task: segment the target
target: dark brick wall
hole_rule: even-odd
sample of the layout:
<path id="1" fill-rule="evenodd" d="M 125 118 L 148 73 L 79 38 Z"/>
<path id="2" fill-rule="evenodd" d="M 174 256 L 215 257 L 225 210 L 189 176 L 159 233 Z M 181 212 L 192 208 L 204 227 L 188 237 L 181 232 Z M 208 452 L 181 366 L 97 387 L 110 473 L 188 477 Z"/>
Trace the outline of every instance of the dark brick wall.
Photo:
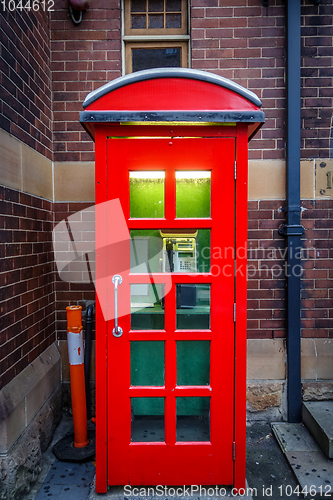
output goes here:
<path id="1" fill-rule="evenodd" d="M 68 15 L 68 8 L 61 2 L 56 2 L 56 9 L 51 18 L 51 37 L 53 88 L 54 134 L 55 161 L 94 161 L 94 144 L 90 137 L 83 129 L 79 122 L 79 112 L 83 110 L 82 105 L 84 99 L 88 93 L 109 81 L 121 76 L 121 36 L 120 5 L 118 0 L 102 0 L 93 4 L 83 15 L 83 20 L 79 26 L 75 27 Z"/>
<path id="2" fill-rule="evenodd" d="M 193 0 L 191 12 L 192 67 L 197 69 L 208 70 L 230 79 L 253 91 L 261 98 L 266 118 L 266 123 L 250 144 L 249 157 L 253 159 L 272 159 L 284 157 L 284 66 L 284 40 L 285 8 L 283 0 L 270 0 L 269 8 L 263 7 L 260 0 L 253 1 L 241 0 L 227 2 L 216 0 Z"/>
<path id="3" fill-rule="evenodd" d="M 310 0 L 306 0 L 302 10 L 302 98 L 302 158 L 327 158 L 331 157 L 329 147 L 330 133 L 332 124 L 333 104 L 333 5 L 331 0 L 322 0 L 319 6 L 314 5 Z"/>
<path id="4" fill-rule="evenodd" d="M 0 389 L 19 373 L 49 346 L 55 341 L 55 305 L 54 282 L 54 263 L 52 245 L 52 237 L 53 211 L 51 202 L 10 189 L 0 186 L 1 251 L 0 270 L 1 293 L 0 302 Z"/>
<path id="5" fill-rule="evenodd" d="M 280 210 L 284 203 L 282 200 L 250 201 L 248 205 L 248 338 L 278 338 L 285 337 L 285 292 L 284 259 L 285 239 L 278 234 L 278 229 L 285 221 L 284 213 Z"/>
<path id="6" fill-rule="evenodd" d="M 333 295 L 332 290 L 333 268 L 333 200 L 309 200 L 302 203 L 304 209 L 302 213 L 302 223 L 306 230 L 306 236 L 305 247 L 310 250 L 306 254 L 304 261 L 304 278 L 302 281 L 302 319 L 303 337 L 333 337 Z"/>
<path id="7" fill-rule="evenodd" d="M 1 46 L 0 65 L 0 127 L 48 158 L 52 157 L 52 121 L 51 82 L 49 26 L 49 14 L 41 9 L 37 12 L 33 12 L 26 9 L 12 11 L 4 10 L 1 4 L 0 17 L 0 42 Z"/>
<path id="8" fill-rule="evenodd" d="M 79 302 L 82 307 L 82 312 L 84 317 L 86 301 L 95 301 L 95 291 L 93 283 L 72 282 L 62 281 L 56 272 L 54 287 L 55 287 L 55 295 L 56 323 L 57 339 L 66 340 L 67 336 L 66 306 L 71 305 L 75 305 Z M 91 206 L 91 203 L 54 203 L 54 223 L 57 224 L 63 220 L 67 220 L 72 215 Z M 83 244 L 84 250 L 91 247 L 91 245 L 94 240 L 94 213 L 92 209 L 90 219 L 85 226 L 85 232 L 82 231 L 82 225 L 78 231 L 80 232 L 81 250 Z M 65 251 L 69 250 L 67 242 L 65 240 L 61 249 Z M 78 267 L 72 269 L 79 272 L 82 272 L 82 263 L 78 263 Z M 75 222 L 70 221 L 70 228 L 75 233 Z M 78 224 L 80 224 L 80 218 L 78 218 Z"/>
<path id="9" fill-rule="evenodd" d="M 91 91 L 121 75 L 121 21 L 119 0 L 102 1 L 91 5 L 83 15 L 83 22 L 75 27 L 70 19 L 67 7 L 59 0 L 55 1 L 55 13 L 17 11 L 11 14 L 8 9 L 0 16 L 1 63 L 0 126 L 48 157 L 55 151 L 55 161 L 92 161 L 94 157 L 94 144 L 83 130 L 78 121 L 84 98 Z M 261 0 L 234 0 L 229 2 L 218 0 L 191 0 L 191 29 L 192 67 L 210 71 L 231 79 L 252 90 L 262 99 L 267 122 L 250 145 L 250 159 L 269 159 L 284 158 L 284 126 L 285 90 L 284 86 L 285 44 L 285 0 L 269 0 L 269 7 L 263 7 Z M 333 6 L 331 0 L 322 0 L 318 6 L 311 0 L 304 0 L 302 6 L 302 158 L 330 157 L 329 144 L 333 110 L 332 100 L 333 56 L 332 46 L 333 34 Z"/>
<path id="10" fill-rule="evenodd" d="M 285 239 L 278 234 L 278 229 L 284 222 L 284 214 L 281 210 L 284 201 L 250 201 L 248 207 L 248 338 L 278 338 L 285 337 Z M 302 336 L 313 338 L 320 337 L 333 338 L 333 302 L 332 289 L 333 267 L 332 259 L 333 255 L 333 200 L 304 200 L 302 204 L 302 224 L 305 228 L 305 234 L 302 243 L 302 255 L 303 271 L 301 283 L 301 298 Z M 297 274 L 301 271 L 296 269 Z"/>

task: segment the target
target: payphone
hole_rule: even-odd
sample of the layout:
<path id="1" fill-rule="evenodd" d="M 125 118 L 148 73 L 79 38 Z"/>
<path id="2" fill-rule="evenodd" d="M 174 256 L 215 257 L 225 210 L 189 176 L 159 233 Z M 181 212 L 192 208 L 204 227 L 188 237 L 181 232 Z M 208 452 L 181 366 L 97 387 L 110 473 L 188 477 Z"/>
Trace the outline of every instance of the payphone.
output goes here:
<path id="1" fill-rule="evenodd" d="M 179 233 L 159 231 L 163 240 L 162 272 L 197 272 L 197 267 L 196 242 L 197 231 Z"/>

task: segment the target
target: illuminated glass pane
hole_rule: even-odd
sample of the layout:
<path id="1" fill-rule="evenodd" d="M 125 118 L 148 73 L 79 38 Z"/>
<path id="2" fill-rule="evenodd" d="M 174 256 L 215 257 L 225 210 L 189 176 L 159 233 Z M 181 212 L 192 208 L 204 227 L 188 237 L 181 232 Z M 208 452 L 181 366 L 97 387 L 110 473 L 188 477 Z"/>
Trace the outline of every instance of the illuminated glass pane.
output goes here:
<path id="1" fill-rule="evenodd" d="M 178 47 L 174 48 L 142 48 L 132 49 L 132 71 L 135 72 L 140 70 L 156 68 L 163 67 L 181 67 L 181 49 Z"/>
<path id="2" fill-rule="evenodd" d="M 130 343 L 131 347 L 131 386 L 164 386 L 164 375 L 165 371 L 164 360 L 164 341 L 133 341 Z"/>
<path id="3" fill-rule="evenodd" d="M 211 195 L 211 171 L 176 171 L 176 218 L 203 218 L 210 217 Z"/>
<path id="4" fill-rule="evenodd" d="M 162 171 L 139 171 L 135 172 L 130 172 L 130 218 L 164 218 L 164 183 L 165 173 Z"/>
<path id="5" fill-rule="evenodd" d="M 131 330 L 155 330 L 164 329 L 164 285 L 158 284 L 131 284 Z"/>
<path id="6" fill-rule="evenodd" d="M 177 341 L 177 385 L 209 385 L 210 377 L 210 341 Z"/>
<path id="7" fill-rule="evenodd" d="M 181 15 L 179 14 L 167 14 L 166 17 L 166 28 L 181 28 Z"/>
<path id="8" fill-rule="evenodd" d="M 210 329 L 210 284 L 176 284 L 176 328 L 179 329 L 191 330 L 196 329 Z"/>
<path id="9" fill-rule="evenodd" d="M 176 438 L 178 442 L 182 442 L 186 441 L 191 442 L 206 441 L 210 441 L 210 397 L 176 397 L 176 404 L 177 419 L 176 424 Z"/>
<path id="10" fill-rule="evenodd" d="M 145 29 L 146 27 L 146 16 L 144 15 L 134 15 L 133 13 L 132 18 L 132 29 Z"/>
<path id="11" fill-rule="evenodd" d="M 165 442 L 164 404 L 164 398 L 159 398 L 154 397 L 150 398 L 131 398 L 131 442 Z"/>

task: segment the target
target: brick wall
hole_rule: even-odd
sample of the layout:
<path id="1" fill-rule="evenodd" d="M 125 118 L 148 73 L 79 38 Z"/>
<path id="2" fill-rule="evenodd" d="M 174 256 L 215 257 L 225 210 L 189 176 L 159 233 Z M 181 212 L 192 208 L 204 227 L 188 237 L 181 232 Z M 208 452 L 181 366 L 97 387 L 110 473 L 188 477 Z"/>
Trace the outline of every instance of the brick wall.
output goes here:
<path id="1" fill-rule="evenodd" d="M 330 158 L 330 142 L 333 110 L 333 26 L 333 6 L 331 0 L 322 0 L 320 5 L 313 5 L 312 1 L 306 0 L 302 10 L 302 119 L 302 157 L 313 158 Z"/>
<path id="2" fill-rule="evenodd" d="M 65 268 L 61 275 L 61 280 L 56 272 L 54 285 L 55 289 L 56 330 L 58 340 L 67 340 L 67 331 L 66 308 L 69 305 L 75 305 L 79 303 L 83 308 L 82 312 L 84 316 L 86 301 L 95 301 L 95 292 L 93 282 L 88 282 L 91 278 L 91 274 L 87 273 L 88 268 L 87 261 L 83 259 L 83 262 L 76 262 Z M 77 250 L 85 252 L 94 247 L 94 209 L 88 210 L 89 214 L 85 213 L 84 225 L 82 225 L 82 215 L 77 213 L 93 205 L 90 203 L 54 203 L 54 223 L 57 224 L 65 219 L 71 231 L 70 237 L 67 231 L 59 235 L 59 241 L 55 248 L 61 252 L 56 255 L 61 259 L 67 260 L 71 244 L 69 240 L 79 238 L 79 242 L 76 246 Z M 93 271 L 93 264 L 90 260 L 89 264 L 90 272 Z M 69 218 L 75 214 L 77 214 L 74 221 Z M 65 276 L 70 272 L 70 277 Z M 77 282 L 72 282 L 74 278 Z"/>
<path id="3" fill-rule="evenodd" d="M 0 69 L 0 127 L 22 141 L 48 158 L 52 156 L 52 123 L 50 49 L 48 13 L 41 9 L 37 12 L 31 12 L 25 9 L 10 12 L 7 8 L 4 12 L 1 5 L 0 26 L 0 42 L 1 46 Z"/>
<path id="4" fill-rule="evenodd" d="M 52 13 L 51 22 L 52 78 L 54 122 L 54 161 L 94 161 L 94 144 L 89 135 L 83 129 L 79 122 L 79 112 L 83 110 L 82 105 L 84 99 L 89 92 L 101 86 L 107 82 L 121 76 L 121 64 L 120 5 L 118 0 L 103 0 L 93 4 L 83 15 L 83 19 L 80 25 L 75 27 L 68 15 L 68 8 L 61 2 L 56 2 L 56 10 Z"/>
<path id="5" fill-rule="evenodd" d="M 333 267 L 333 200 L 309 200 L 303 202 L 302 223 L 306 230 L 305 251 L 304 268 L 304 278 L 302 281 L 302 333 L 303 337 L 320 337 L 333 338 L 333 298 L 332 289 Z"/>
<path id="6" fill-rule="evenodd" d="M 285 223 L 285 216 L 281 209 L 284 204 L 284 200 L 249 201 L 248 209 L 248 338 L 285 338 L 285 238 L 279 235 L 278 228 Z M 333 200 L 303 200 L 302 224 L 305 228 L 305 234 L 302 241 L 303 267 L 301 299 L 302 337 L 313 338 L 333 338 L 333 309 L 332 290 L 333 266 L 332 262 L 333 250 L 332 240 L 333 234 Z"/>
<path id="7" fill-rule="evenodd" d="M 1 292 L 0 309 L 1 313 L 0 326 L 0 389 L 19 373 L 51 344 L 55 341 L 55 320 L 54 269 L 51 234 L 53 214 L 51 202 L 33 196 L 0 186 L 1 234 L 1 250 L 0 270 Z"/>
<path id="8" fill-rule="evenodd" d="M 248 338 L 278 338 L 285 337 L 285 296 L 284 260 L 285 239 L 278 232 L 278 228 L 285 223 L 285 217 L 281 209 L 284 204 L 283 200 L 265 200 L 261 201 L 250 201 L 248 205 Z"/>
<path id="9" fill-rule="evenodd" d="M 284 158 L 284 64 L 284 40 L 285 7 L 282 0 L 270 0 L 269 8 L 263 7 L 261 1 L 238 0 L 231 2 L 222 2 L 218 0 L 193 0 L 191 12 L 192 67 L 196 69 L 208 70 L 230 79 L 255 92 L 262 101 L 266 119 L 266 124 L 251 142 L 249 154 L 249 159 L 269 159 Z"/>

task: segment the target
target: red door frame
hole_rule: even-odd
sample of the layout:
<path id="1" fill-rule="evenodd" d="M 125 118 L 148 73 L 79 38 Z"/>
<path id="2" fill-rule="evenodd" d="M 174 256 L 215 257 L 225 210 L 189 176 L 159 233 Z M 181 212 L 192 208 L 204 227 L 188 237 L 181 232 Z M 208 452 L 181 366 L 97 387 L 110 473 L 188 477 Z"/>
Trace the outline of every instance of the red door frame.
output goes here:
<path id="1" fill-rule="evenodd" d="M 236 300 L 235 343 L 235 363 L 234 368 L 235 376 L 234 399 L 234 431 L 235 455 L 233 477 L 233 484 L 235 488 L 241 488 L 245 486 L 245 443 L 246 421 L 246 257 L 247 227 L 247 153 L 248 131 L 247 124 L 238 123 L 235 127 L 217 126 L 203 127 L 179 126 L 171 127 L 177 130 L 174 136 L 197 137 L 234 137 L 236 141 L 237 176 L 236 185 L 236 209 L 235 213 L 236 229 L 236 267 L 237 271 L 235 279 Z M 107 403 L 108 389 L 107 385 L 108 339 L 107 326 L 103 318 L 99 302 L 96 296 L 96 419 L 97 423 L 96 448 L 96 491 L 100 493 L 106 492 L 108 481 L 108 418 Z M 132 136 L 156 134 L 160 137 L 170 137 L 171 131 L 169 126 L 109 126 L 101 124 L 96 124 L 96 204 L 107 201 L 107 137 L 114 136 Z M 96 242 L 97 248 L 107 245 L 107 232 L 99 231 L 96 235 Z M 95 270 L 98 276 L 98 257 Z"/>

